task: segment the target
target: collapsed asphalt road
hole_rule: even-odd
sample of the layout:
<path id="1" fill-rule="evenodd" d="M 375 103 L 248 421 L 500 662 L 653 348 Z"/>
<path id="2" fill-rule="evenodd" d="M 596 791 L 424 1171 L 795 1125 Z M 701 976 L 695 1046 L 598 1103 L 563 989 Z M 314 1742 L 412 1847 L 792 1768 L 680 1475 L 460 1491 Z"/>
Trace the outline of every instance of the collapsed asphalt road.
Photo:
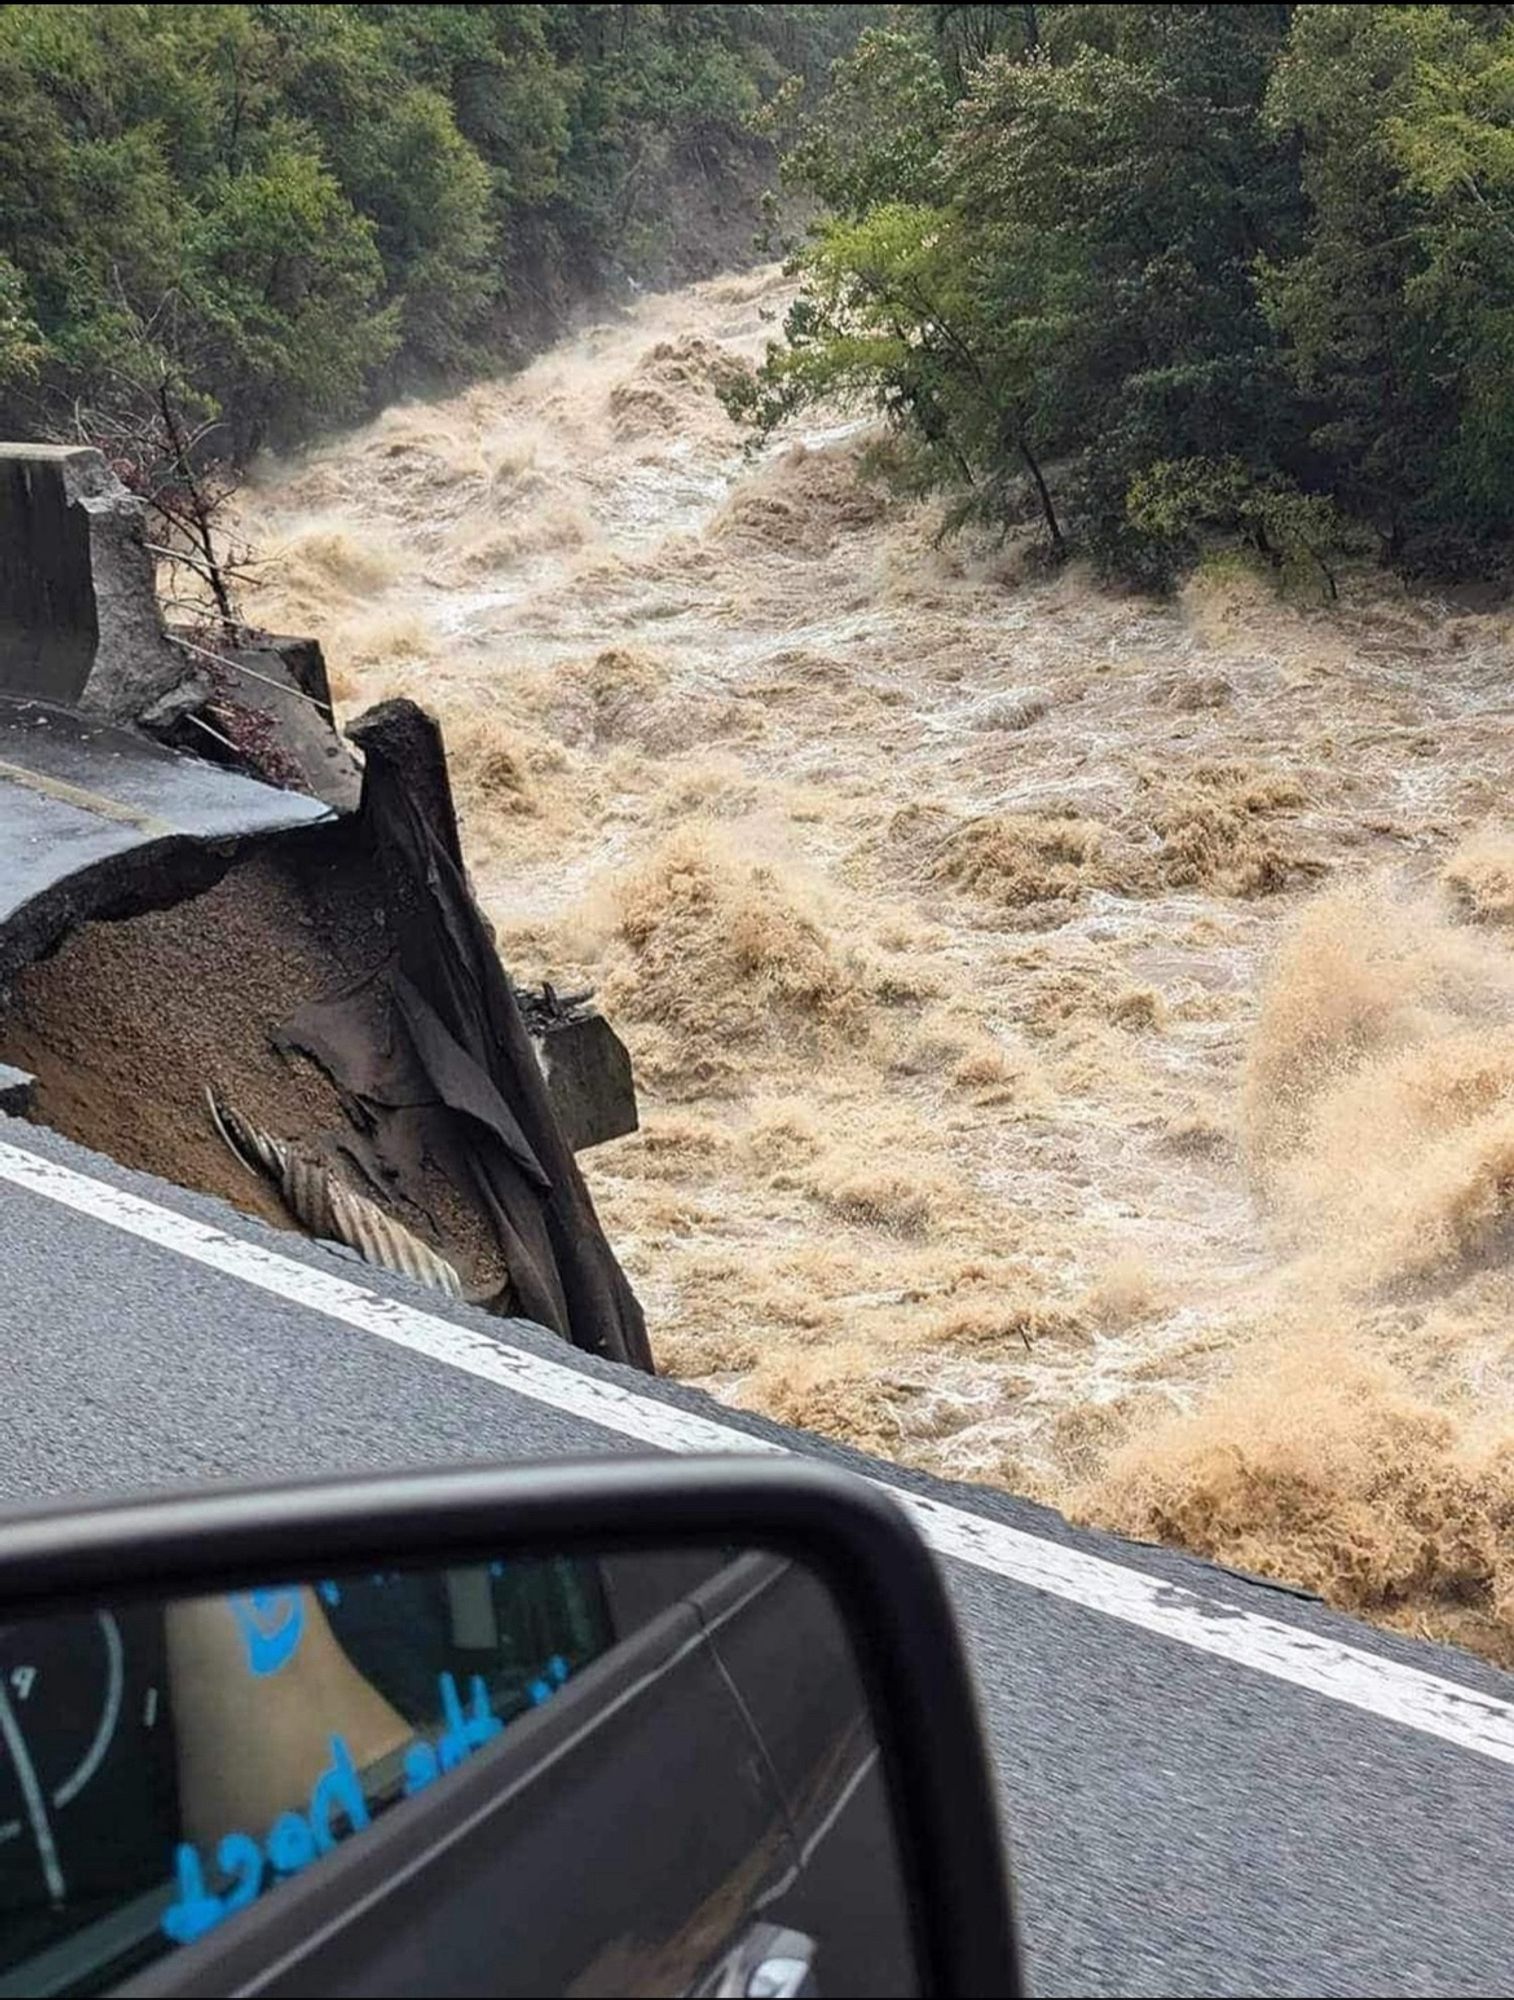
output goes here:
<path id="1" fill-rule="evenodd" d="M 360 807 L 344 813 L 45 703 L 0 700 L 0 1060 L 10 1078 L 7 1106 L 130 1164 L 356 1246 L 388 1268 L 446 1273 L 452 1290 L 552 1329 L 595 1352 L 652 1369 L 641 1310 L 605 1239 L 573 1156 L 575 1148 L 636 1127 L 629 1058 L 603 1017 L 540 995 L 528 1020 L 467 885 L 440 732 L 413 704 L 383 704 L 349 726 L 365 757 Z"/>
<path id="2" fill-rule="evenodd" d="M 225 870 L 227 853 L 243 843 L 330 820 L 330 808 L 303 793 L 279 790 L 195 759 L 171 754 L 137 733 L 100 726 L 54 705 L 0 698 L 0 977 L 50 949 L 69 928 L 91 917 L 189 894 Z"/>
<path id="3" fill-rule="evenodd" d="M 435 720 L 403 699 L 379 703 L 338 732 L 320 644 L 235 625 L 164 627 L 143 501 L 127 492 L 97 450 L 0 444 L 0 1090 L 5 1104 L 116 1158 L 353 1245 L 387 1268 L 427 1272 L 499 1313 L 520 1313 L 595 1353 L 652 1370 L 643 1312 L 602 1231 L 574 1152 L 637 1125 L 629 1056 L 603 1018 L 545 988 L 529 1019 L 469 883 L 443 740 Z"/>
<path id="4" fill-rule="evenodd" d="M 945 1557 L 990 1724 L 1034 1990 L 1062 1994 L 1445 1994 L 1513 1992 L 1514 1876 L 1508 1867 L 1514 1753 L 1514 1682 L 1462 1654 L 1407 1642 L 1181 1556 L 1070 1530 L 1058 1517 L 988 1489 L 949 1486 L 715 1405 L 700 1394 L 597 1361 L 523 1322 L 495 1320 L 221 1206 L 125 1170 L 30 1125 L 0 1118 L 0 1221 L 9 1280 L 0 1309 L 11 1423 L 0 1488 L 4 1501 L 462 1460 L 637 1449 L 793 1449 L 845 1463 L 901 1492 Z"/>

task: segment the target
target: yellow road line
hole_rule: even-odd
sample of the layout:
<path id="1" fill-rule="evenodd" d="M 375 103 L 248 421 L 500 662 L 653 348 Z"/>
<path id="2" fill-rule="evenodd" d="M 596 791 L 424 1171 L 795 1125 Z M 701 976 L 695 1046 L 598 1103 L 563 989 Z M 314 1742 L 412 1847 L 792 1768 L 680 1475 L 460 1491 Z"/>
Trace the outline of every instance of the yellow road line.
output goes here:
<path id="1" fill-rule="evenodd" d="M 0 760 L 0 780 L 10 780 L 38 794 L 106 819 L 131 826 L 150 836 L 159 837 L 175 835 L 181 830 L 173 824 L 152 814 L 58 779 Z"/>

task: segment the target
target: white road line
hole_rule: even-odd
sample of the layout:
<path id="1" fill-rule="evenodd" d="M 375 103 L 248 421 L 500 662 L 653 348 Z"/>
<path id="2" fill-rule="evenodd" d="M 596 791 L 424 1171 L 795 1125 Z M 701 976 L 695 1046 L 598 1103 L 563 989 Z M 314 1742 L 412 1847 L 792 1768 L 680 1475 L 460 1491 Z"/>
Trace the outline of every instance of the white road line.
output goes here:
<path id="1" fill-rule="evenodd" d="M 1514 1703 L 1193 1591 L 1146 1573 L 877 1480 L 906 1509 L 939 1554 L 1506 1764 L 1514 1765 Z M 0 1140 L 0 1179 L 314 1312 L 652 1448 L 672 1452 L 785 1452 L 789 1448 L 524 1350 L 207 1224 Z"/>

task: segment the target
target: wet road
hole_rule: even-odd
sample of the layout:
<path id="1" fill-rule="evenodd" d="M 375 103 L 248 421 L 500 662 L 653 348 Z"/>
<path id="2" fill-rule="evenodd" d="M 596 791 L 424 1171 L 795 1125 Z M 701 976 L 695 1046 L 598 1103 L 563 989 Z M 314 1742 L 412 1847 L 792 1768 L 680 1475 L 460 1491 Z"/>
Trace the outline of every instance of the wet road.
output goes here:
<path id="1" fill-rule="evenodd" d="M 1058 1517 L 999 1493 L 920 1477 L 579 1356 L 536 1328 L 490 1320 L 199 1198 L 127 1172 L 32 1127 L 0 1118 L 0 1219 L 8 1415 L 0 1494 L 9 1501 L 240 1478 L 602 1450 L 791 1448 L 834 1459 L 898 1489 L 942 1550 L 976 1669 L 1001 1785 L 1034 1990 L 1061 1994 L 1513 1993 L 1514 1683 L 1467 1657 L 1365 1629 L 1311 1602 L 1176 1555 L 1070 1530 Z"/>

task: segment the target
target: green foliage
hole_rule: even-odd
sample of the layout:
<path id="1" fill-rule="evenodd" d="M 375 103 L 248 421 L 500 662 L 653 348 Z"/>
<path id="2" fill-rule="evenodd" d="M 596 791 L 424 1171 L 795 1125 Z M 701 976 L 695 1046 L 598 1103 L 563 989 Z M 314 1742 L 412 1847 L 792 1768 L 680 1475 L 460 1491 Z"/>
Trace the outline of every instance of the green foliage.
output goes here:
<path id="1" fill-rule="evenodd" d="M 308 151 L 275 140 L 255 164 L 235 173 L 220 167 L 209 176 L 184 231 L 182 275 L 163 329 L 173 334 L 166 350 L 196 384 L 212 385 L 250 441 L 265 433 L 281 412 L 300 422 L 353 405 L 369 370 L 393 351 L 398 306 L 376 310 L 384 269 L 373 242 L 374 226 L 354 212 L 332 176 Z"/>
<path id="2" fill-rule="evenodd" d="M 876 28 L 863 33 L 853 54 L 836 65 L 824 100 L 792 146 L 784 163 L 787 175 L 841 216 L 861 217 L 875 204 L 931 200 L 939 190 L 937 156 L 949 122 L 950 100 L 938 58 L 916 35 L 896 29 Z"/>
<path id="3" fill-rule="evenodd" d="M 450 103 L 433 88 L 422 86 L 401 94 L 385 119 L 349 146 L 348 172 L 363 191 L 362 212 L 370 220 L 383 270 L 399 279 L 398 337 L 410 357 L 446 366 L 468 360 L 471 340 L 499 286 L 497 229 L 491 212 L 491 176 L 484 161 L 458 130 Z"/>
<path id="4" fill-rule="evenodd" d="M 1314 574 L 1332 599 L 1337 589 L 1332 559 L 1360 547 L 1360 532 L 1325 496 L 1303 492 L 1281 473 L 1259 479 L 1240 458 L 1218 460 L 1201 458 L 1155 462 L 1133 477 L 1127 497 L 1127 512 L 1135 529 L 1149 539 L 1154 559 L 1165 554 L 1173 567 L 1200 554 L 1208 533 L 1248 545 L 1282 575 Z"/>
<path id="5" fill-rule="evenodd" d="M 1301 176 L 1309 213 L 1303 244 L 1293 258 L 1262 270 L 1262 295 L 1313 419 L 1310 435 L 1332 489 L 1378 523 L 1391 546 L 1401 546 L 1407 521 L 1432 484 L 1452 405 L 1429 363 L 1425 317 L 1406 311 L 1406 294 L 1423 260 L 1418 238 L 1421 206 L 1405 184 L 1389 140 L 1389 124 L 1409 102 L 1414 33 L 1405 9 L 1326 7 L 1311 9 L 1299 19 L 1269 93 L 1267 115 L 1276 128 L 1296 134 L 1301 143 Z"/>
<path id="6" fill-rule="evenodd" d="M 1514 328 L 1514 26 L 1500 9 L 1481 27 L 1451 8 L 1328 8 L 1304 9 L 1268 101 L 1271 115 L 1300 134 L 1310 218 L 1305 249 L 1291 263 L 1265 274 L 1264 295 L 1302 389 L 1316 404 L 1315 438 L 1331 488 L 1377 527 L 1391 556 L 1413 555 L 1415 543 L 1453 531 L 1465 541 L 1506 531 L 1514 510 L 1514 398 L 1508 367 Z"/>
<path id="7" fill-rule="evenodd" d="M 457 374 L 510 347 L 516 298 L 566 266 L 582 285 L 654 232 L 678 178 L 721 175 L 751 156 L 753 116 L 794 75 L 801 96 L 879 9 L 769 5 L 191 5 L 0 6 L 0 419 L 11 432 L 50 428 L 80 403 L 107 405 L 170 380 L 188 409 L 219 412 L 218 447 L 239 455 L 351 413 L 401 375 Z"/>
<path id="8" fill-rule="evenodd" d="M 823 227 L 806 262 L 807 289 L 787 319 L 787 348 L 775 352 L 752 386 L 735 394 L 759 424 L 768 428 L 803 403 L 826 398 L 869 402 L 895 420 L 912 444 L 911 469 L 918 485 L 961 489 L 966 497 L 959 513 L 994 519 L 1005 513 L 1005 482 L 1023 472 L 1038 490 L 1050 539 L 1060 546 L 1061 529 L 1040 478 L 1039 455 L 1053 420 L 1037 398 L 1058 328 L 1054 313 L 998 310 L 1005 301 L 985 292 L 981 274 L 967 253 L 960 211 L 901 202 L 875 206 L 861 220 L 834 220 Z"/>
<path id="9" fill-rule="evenodd" d="M 40 330 L 30 316 L 24 276 L 8 258 L 0 255 L 0 395 L 8 384 L 18 383 L 35 375 L 46 351 Z"/>
<path id="10" fill-rule="evenodd" d="M 1005 52 L 1024 57 L 1040 46 L 1041 15 L 1049 10 L 1035 5 L 945 4 L 918 10 L 928 14 L 941 68 L 954 96 L 962 93 L 973 70 L 990 56 Z"/>
<path id="11" fill-rule="evenodd" d="M 829 210 L 798 259 L 805 295 L 747 399 L 749 415 L 768 425 L 806 401 L 840 393 L 883 409 L 908 448 L 904 456 L 961 497 L 959 511 L 1018 518 L 1030 493 L 1054 546 L 1075 533 L 1109 570 L 1159 585 L 1208 538 L 1227 536 L 1329 581 L 1331 560 L 1369 524 L 1392 561 L 1469 563 L 1514 521 L 1514 13 L 1500 7 L 1079 5 L 905 8 L 889 32 L 865 34 L 789 152 L 787 171 Z"/>

